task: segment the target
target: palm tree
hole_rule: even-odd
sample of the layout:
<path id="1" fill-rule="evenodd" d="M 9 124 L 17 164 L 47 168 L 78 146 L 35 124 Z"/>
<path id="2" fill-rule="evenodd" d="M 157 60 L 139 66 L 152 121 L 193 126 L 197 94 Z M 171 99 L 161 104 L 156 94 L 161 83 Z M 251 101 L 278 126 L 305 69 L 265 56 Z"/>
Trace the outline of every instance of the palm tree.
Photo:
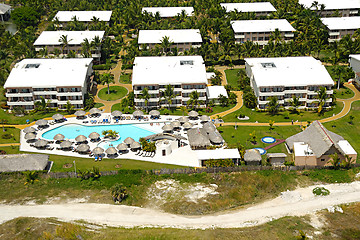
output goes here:
<path id="1" fill-rule="evenodd" d="M 299 97 L 297 97 L 294 95 L 293 95 L 291 100 L 289 102 L 292 107 L 293 107 L 295 112 L 297 112 L 298 105 L 299 107 L 300 105 Z"/>
<path id="2" fill-rule="evenodd" d="M 103 73 L 105 74 L 100 75 L 100 80 L 101 84 L 105 85 L 106 83 L 108 88 L 107 94 L 110 94 L 110 90 L 109 87 L 111 86 L 108 86 L 112 83 L 115 83 L 114 78 L 114 76 L 113 75 L 108 73 Z"/>
<path id="3" fill-rule="evenodd" d="M 196 91 L 192 91 L 189 96 L 191 98 L 188 101 L 188 105 L 190 105 L 194 108 L 195 106 L 195 108 L 199 105 L 200 101 L 199 98 L 200 96 L 198 92 Z"/>
<path id="4" fill-rule="evenodd" d="M 90 42 L 86 37 L 81 44 L 82 45 L 81 50 L 83 57 L 88 58 L 92 57 L 91 56 L 91 44 Z"/>
<path id="5" fill-rule="evenodd" d="M 62 35 L 59 40 L 59 42 L 60 42 L 62 46 L 62 51 L 64 55 L 64 49 L 67 48 L 67 54 L 69 51 L 69 46 L 68 46 L 70 41 L 72 41 L 72 39 L 68 39 L 68 36 L 66 35 Z"/>
<path id="6" fill-rule="evenodd" d="M 167 53 L 169 48 L 170 48 L 173 43 L 168 36 L 164 36 L 161 41 L 161 44 L 160 44 L 163 50 L 163 53 Z"/>
<path id="7" fill-rule="evenodd" d="M 320 115 L 321 111 L 322 113 L 323 107 L 328 97 L 327 96 L 326 88 L 324 87 L 320 87 L 319 91 L 317 91 L 317 94 L 316 98 L 317 98 L 319 102 L 318 107 L 318 112 Z"/>
<path id="8" fill-rule="evenodd" d="M 276 44 L 282 41 L 282 38 L 281 33 L 277 27 L 273 33 L 272 31 L 272 34 L 270 36 L 269 41 L 274 41 L 275 43 Z"/>
<path id="9" fill-rule="evenodd" d="M 4 124 L 7 123 L 7 119 L 1 119 L 2 126 L 3 130 L 4 133 L 5 131 Z"/>
<path id="10" fill-rule="evenodd" d="M 221 106 L 223 107 L 227 106 L 229 102 L 228 98 L 224 96 L 221 94 L 220 95 L 218 98 L 218 100 Z"/>
<path id="11" fill-rule="evenodd" d="M 73 112 L 74 108 L 74 107 L 70 102 L 69 100 L 68 100 L 65 106 L 68 113 L 71 114 Z"/>
<path id="12" fill-rule="evenodd" d="M 145 100 L 144 104 L 145 103 L 146 112 L 148 109 L 148 102 L 150 98 L 150 95 L 148 91 L 148 88 L 144 88 L 141 92 L 141 95 L 139 97 L 140 99 L 144 99 Z"/>
<path id="13" fill-rule="evenodd" d="M 342 74 L 346 73 L 345 72 L 345 70 L 342 66 L 338 66 L 337 64 L 333 70 L 334 74 L 336 75 L 338 79 L 337 84 L 337 89 L 341 88 L 340 87 Z"/>
<path id="14" fill-rule="evenodd" d="M 40 96 L 40 101 L 36 101 L 34 104 L 38 110 L 40 110 L 46 112 L 47 110 L 47 108 L 51 101 L 50 98 L 47 102 L 44 97 Z"/>
<path id="15" fill-rule="evenodd" d="M 187 110 L 186 106 L 180 106 L 180 110 L 182 111 L 184 117 L 185 112 L 187 112 Z"/>
<path id="16" fill-rule="evenodd" d="M 277 97 L 273 96 L 272 96 L 268 99 L 270 99 L 267 105 L 267 109 L 271 115 L 275 115 L 278 111 L 279 106 L 278 99 Z"/>
<path id="17" fill-rule="evenodd" d="M 172 103 L 173 98 L 177 97 L 176 96 L 174 93 L 174 87 L 169 84 L 165 87 L 165 91 L 161 92 L 163 95 L 163 96 L 168 104 L 168 108 L 170 111 L 170 107 Z"/>
<path id="18" fill-rule="evenodd" d="M 330 158 L 329 163 L 331 163 L 335 169 L 338 169 L 340 166 L 340 158 L 338 154 L 339 153 L 335 153 L 330 155 L 331 159 Z"/>

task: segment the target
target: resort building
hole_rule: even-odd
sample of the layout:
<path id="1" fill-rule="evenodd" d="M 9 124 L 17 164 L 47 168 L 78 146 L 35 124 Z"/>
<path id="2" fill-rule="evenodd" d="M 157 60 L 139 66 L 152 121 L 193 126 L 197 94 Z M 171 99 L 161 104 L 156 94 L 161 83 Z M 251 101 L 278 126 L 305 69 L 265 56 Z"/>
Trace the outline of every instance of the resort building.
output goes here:
<path id="1" fill-rule="evenodd" d="M 1 21 L 5 21 L 9 20 L 10 16 L 11 6 L 4 4 L 0 3 L 0 19 Z"/>
<path id="2" fill-rule="evenodd" d="M 262 16 L 267 16 L 271 14 L 272 12 L 276 12 L 276 10 L 270 2 L 252 2 L 250 3 L 220 3 L 221 6 L 228 12 L 235 11 L 245 13 L 254 13 L 257 17 Z"/>
<path id="3" fill-rule="evenodd" d="M 101 42 L 103 39 L 105 31 L 43 31 L 34 43 L 35 49 L 37 52 L 47 47 L 47 51 L 52 55 L 56 55 L 55 54 L 56 49 L 60 50 L 60 57 L 65 56 L 71 51 L 75 52 L 76 57 L 83 57 L 83 51 L 82 43 L 87 39 L 90 43 L 98 39 L 98 45 L 94 46 L 89 49 L 91 56 L 95 61 L 99 61 L 101 57 Z M 67 39 L 67 44 L 61 39 L 65 36 Z"/>
<path id="4" fill-rule="evenodd" d="M 177 107 L 187 105 L 190 98 L 191 92 L 197 91 L 199 96 L 198 100 L 200 107 L 205 107 L 206 95 L 206 87 L 207 83 L 206 72 L 204 61 L 201 56 L 161 56 L 151 57 L 135 57 L 132 78 L 132 84 L 135 96 L 135 106 L 139 108 L 145 108 L 145 99 L 142 98 L 142 90 L 147 88 L 150 95 L 148 102 L 148 108 L 169 107 L 168 103 L 164 98 L 164 93 L 166 86 L 171 85 L 173 88 L 175 97 L 172 99 L 170 107 Z"/>
<path id="5" fill-rule="evenodd" d="M 228 95 L 226 90 L 224 86 L 209 86 L 207 87 L 206 88 L 206 92 L 207 102 L 208 102 L 212 101 L 214 104 L 218 104 L 220 103 L 219 100 L 220 96 L 224 96 L 224 97 L 228 98 Z"/>
<path id="6" fill-rule="evenodd" d="M 194 8 L 192 7 L 145 7 L 141 9 L 143 13 L 145 12 L 150 13 L 154 16 L 158 13 L 160 17 L 164 18 L 168 18 L 175 17 L 178 15 L 182 14 L 183 12 L 188 16 L 193 16 Z"/>
<path id="7" fill-rule="evenodd" d="M 326 87 L 327 99 L 322 107 L 329 107 L 332 100 L 331 96 L 333 93 L 332 87 L 334 83 L 330 75 L 320 61 L 312 57 L 305 56 L 303 57 L 290 57 L 268 58 L 246 58 L 245 61 L 246 72 L 258 101 L 257 107 L 260 109 L 266 109 L 270 96 L 276 96 L 280 105 L 286 108 L 290 108 L 290 100 L 295 96 L 299 98 L 300 104 L 299 108 L 314 108 L 318 106 L 317 91 L 322 87 Z"/>
<path id="8" fill-rule="evenodd" d="M 355 78 L 353 83 L 359 90 L 360 88 L 360 54 L 356 54 L 358 55 L 350 55 L 349 58 L 350 56 L 349 63 L 350 61 L 350 66 L 353 70 L 355 73 Z"/>
<path id="9" fill-rule="evenodd" d="M 220 149 L 212 150 L 197 150 L 195 151 L 197 155 L 200 162 L 201 166 L 206 166 L 206 162 L 210 160 L 222 160 L 231 159 L 235 165 L 238 165 L 240 161 L 241 157 L 239 153 L 238 149 L 226 149 L 218 148 Z"/>
<path id="10" fill-rule="evenodd" d="M 318 11 L 319 14 L 324 17 L 330 16 L 345 17 L 357 16 L 358 15 L 358 11 L 360 8 L 360 1 L 358 0 L 320 0 L 315 1 L 313 0 L 299 0 L 299 4 L 300 4 L 307 8 Z M 314 6 L 314 2 L 316 2 L 319 4 L 316 6 Z M 321 8 L 323 4 L 324 8 Z"/>
<path id="11" fill-rule="evenodd" d="M 76 58 L 74 59 L 25 59 L 16 64 L 13 68 L 7 80 L 4 85 L 7 104 L 11 109 L 15 107 L 21 107 L 27 110 L 31 110 L 35 108 L 35 102 L 39 101 L 43 98 L 49 103 L 49 107 L 64 109 L 68 101 L 77 109 L 84 108 L 84 96 L 88 89 L 91 83 L 92 67 L 93 58 Z"/>
<path id="12" fill-rule="evenodd" d="M 247 166 L 248 165 L 254 165 L 256 166 L 261 165 L 262 158 L 260 153 L 258 149 L 247 149 L 245 152 L 244 156 L 244 160 Z"/>
<path id="13" fill-rule="evenodd" d="M 345 36 L 350 34 L 350 37 L 354 34 L 356 30 L 360 28 L 360 16 L 356 16 L 358 17 L 340 17 L 322 18 L 321 20 L 323 23 L 327 28 L 329 32 L 329 42 L 337 41 L 341 39 Z"/>
<path id="14" fill-rule="evenodd" d="M 53 20 L 53 21 L 57 21 L 61 24 L 57 27 L 65 27 L 67 23 L 75 20 L 81 22 L 85 23 L 96 22 L 105 22 L 107 23 L 107 25 L 110 20 L 112 13 L 112 11 L 58 11 Z"/>
<path id="15" fill-rule="evenodd" d="M 286 144 L 288 148 L 293 154 L 293 158 L 295 165 L 304 166 L 324 166 L 331 165 L 330 160 L 332 159 L 331 155 L 337 153 L 341 160 L 345 160 L 345 154 L 352 158 L 353 163 L 355 163 L 357 158 L 357 153 L 350 144 L 350 143 L 341 136 L 332 132 L 328 130 L 318 121 L 314 121 L 312 124 L 303 131 L 286 139 Z"/>
<path id="16" fill-rule="evenodd" d="M 277 28 L 280 32 L 281 36 L 284 41 L 288 41 L 294 39 L 294 32 L 296 31 L 286 19 L 274 19 L 270 20 L 248 20 L 232 21 L 231 23 L 235 36 L 235 43 L 243 43 L 247 41 L 251 41 L 260 45 L 266 45 L 270 39 L 270 37 Z"/>
<path id="17" fill-rule="evenodd" d="M 150 50 L 155 48 L 157 44 L 161 49 L 160 45 L 165 37 L 168 37 L 170 42 L 172 43 L 169 49 L 165 49 L 168 51 L 173 48 L 177 48 L 179 52 L 187 51 L 191 48 L 197 48 L 201 46 L 202 40 L 201 34 L 199 29 L 177 29 L 173 30 L 140 30 L 138 40 L 139 48 L 142 49 L 143 47 Z"/>

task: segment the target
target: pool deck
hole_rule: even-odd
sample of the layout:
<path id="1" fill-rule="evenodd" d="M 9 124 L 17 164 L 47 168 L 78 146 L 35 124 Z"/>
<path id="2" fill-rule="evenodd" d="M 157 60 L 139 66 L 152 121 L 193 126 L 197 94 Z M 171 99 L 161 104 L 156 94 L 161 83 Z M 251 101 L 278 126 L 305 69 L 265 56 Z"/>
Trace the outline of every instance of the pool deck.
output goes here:
<path id="1" fill-rule="evenodd" d="M 120 120 L 117 124 L 112 118 L 110 114 L 104 113 L 98 118 L 88 118 L 81 120 L 75 118 L 67 118 L 67 121 L 50 125 L 46 129 L 41 129 L 36 132 L 38 138 L 41 138 L 42 134 L 50 130 L 69 124 L 79 124 L 85 126 L 95 126 L 99 125 L 102 126 L 107 125 L 107 126 L 123 124 L 141 124 L 141 128 L 154 132 L 159 133 L 163 132 L 161 128 L 167 123 L 178 119 L 181 116 L 161 116 L 161 118 L 156 120 L 150 119 L 150 116 L 145 115 L 145 117 L 149 117 L 149 121 L 141 120 Z M 128 159 L 146 161 L 158 163 L 195 167 L 201 167 L 200 162 L 195 151 L 191 149 L 189 145 L 176 149 L 175 148 L 169 156 L 161 156 L 157 154 L 153 157 L 145 157 L 139 156 L 130 150 L 126 153 L 117 156 L 116 159 Z M 42 150 L 31 146 L 24 138 L 25 134 L 22 130 L 20 133 L 20 151 L 32 152 L 77 157 L 95 159 L 87 154 L 80 154 L 76 152 L 59 150 L 55 149 L 60 145 L 55 143 L 49 144 L 49 146 L 55 148 L 52 150 Z M 103 124 L 93 124 L 89 122 L 92 120 L 100 120 L 108 118 L 110 123 Z M 98 146 L 99 142 L 94 142 L 88 141 L 91 150 Z M 201 126 L 200 120 L 190 120 L 194 127 Z M 187 139 L 186 131 L 182 130 L 176 133 L 179 134 L 179 133 Z M 187 144 L 188 144 L 188 140 L 181 140 Z M 68 139 L 74 142 L 74 139 Z M 133 116 L 131 115 L 122 115 L 125 116 Z M 74 143 L 73 147 L 77 147 Z"/>

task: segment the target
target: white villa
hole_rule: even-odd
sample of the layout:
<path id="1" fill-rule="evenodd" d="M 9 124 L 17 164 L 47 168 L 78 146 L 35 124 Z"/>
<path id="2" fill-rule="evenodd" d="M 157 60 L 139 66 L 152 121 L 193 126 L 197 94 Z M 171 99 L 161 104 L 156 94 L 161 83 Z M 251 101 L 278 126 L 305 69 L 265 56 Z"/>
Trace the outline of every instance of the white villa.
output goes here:
<path id="1" fill-rule="evenodd" d="M 194 11 L 194 8 L 192 7 L 145 7 L 141 9 L 143 13 L 146 12 L 150 13 L 153 15 L 154 15 L 158 12 L 161 18 L 168 18 L 175 17 L 180 14 L 184 11 L 187 16 L 192 16 Z"/>
<path id="2" fill-rule="evenodd" d="M 75 108 L 80 109 L 84 107 L 84 96 L 88 89 L 91 83 L 92 65 L 93 58 L 77 58 L 75 59 L 25 59 L 16 64 L 13 68 L 7 80 L 4 85 L 5 91 L 5 95 L 7 98 L 7 104 L 10 108 L 21 107 L 27 110 L 33 110 L 36 101 L 40 101 L 42 96 L 46 101 L 50 101 L 49 107 L 59 108 L 64 109 L 68 100 Z"/>
<path id="3" fill-rule="evenodd" d="M 286 19 L 274 19 L 270 20 L 248 20 L 232 21 L 231 23 L 235 36 L 235 43 L 243 43 L 247 41 L 251 41 L 260 45 L 266 45 L 268 42 L 273 32 L 277 29 L 280 31 L 283 40 L 286 41 L 292 40 L 294 36 L 294 32 L 296 31 Z"/>
<path id="4" fill-rule="evenodd" d="M 53 20 L 54 21 L 55 19 L 61 23 L 62 24 L 58 27 L 63 27 L 65 26 L 67 22 L 70 22 L 73 21 L 75 17 L 77 21 L 85 23 L 89 23 L 93 21 L 95 19 L 101 22 L 109 22 L 112 14 L 112 11 L 58 11 Z"/>
<path id="5" fill-rule="evenodd" d="M 86 38 L 91 43 L 95 38 L 99 38 L 100 42 L 99 46 L 95 47 L 91 50 L 91 54 L 95 61 L 100 60 L 101 56 L 101 42 L 104 36 L 105 31 L 43 31 L 34 43 L 35 49 L 37 52 L 46 47 L 49 53 L 53 52 L 57 48 L 62 52 L 59 56 L 66 56 L 69 51 L 75 51 L 77 57 L 82 57 L 82 44 Z M 66 47 L 62 42 L 61 37 L 63 36 L 67 36 L 68 43 Z"/>
<path id="6" fill-rule="evenodd" d="M 204 107 L 206 99 L 206 90 L 207 82 L 206 71 L 204 61 L 201 56 L 158 56 L 154 57 L 135 57 L 132 78 L 132 84 L 135 96 L 135 103 L 136 107 L 143 108 L 145 107 L 145 100 L 141 98 L 141 91 L 146 88 L 148 89 L 150 96 L 148 103 L 149 108 L 165 107 L 169 106 L 163 97 L 163 91 L 165 91 L 166 86 L 170 84 L 174 88 L 175 98 L 172 100 L 171 107 L 177 107 L 187 105 L 187 102 L 190 98 L 190 93 L 196 90 L 199 94 L 199 99 L 197 100 L 204 102 L 200 106 Z"/>
<path id="7" fill-rule="evenodd" d="M 197 48 L 201 46 L 202 40 L 201 34 L 199 29 L 176 29 L 172 30 L 140 30 L 138 40 L 140 50 L 145 44 L 146 49 L 153 49 L 157 45 L 161 44 L 164 37 L 169 37 L 169 41 L 172 42 L 170 49 L 176 47 L 179 52 L 187 51 L 191 48 Z"/>
<path id="8" fill-rule="evenodd" d="M 360 54 L 355 54 L 357 55 L 350 55 L 349 58 L 350 56 L 349 63 L 350 61 L 350 66 L 353 70 L 355 73 L 355 79 L 354 84 L 359 90 L 360 88 Z"/>
<path id="9" fill-rule="evenodd" d="M 345 35 L 349 34 L 351 36 L 350 37 L 354 34 L 356 30 L 360 28 L 360 16 L 355 16 L 357 17 L 340 17 L 322 18 L 321 20 L 323 23 L 327 28 L 329 32 L 329 42 L 341 40 Z"/>
<path id="10" fill-rule="evenodd" d="M 249 3 L 220 3 L 221 6 L 228 12 L 235 11 L 244 13 L 248 13 L 253 12 L 257 17 L 262 16 L 267 16 L 273 12 L 276 12 L 276 10 L 270 2 L 251 2 Z"/>
<path id="11" fill-rule="evenodd" d="M 2 21 L 6 21 L 10 18 L 11 6 L 9 5 L 5 5 L 7 4 L 0 3 L 0 20 Z"/>
<path id="12" fill-rule="evenodd" d="M 322 16 L 326 17 L 327 16 L 332 16 L 338 13 L 343 17 L 347 17 L 356 16 L 358 15 L 358 11 L 360 8 L 360 1 L 358 0 L 340 0 L 342 1 L 336 0 L 317 0 L 318 5 L 317 7 L 313 6 L 314 0 L 299 0 L 299 4 L 303 5 L 304 7 L 309 8 L 312 10 L 317 10 L 321 15 Z M 322 3 L 325 7 L 322 11 L 321 7 Z"/>
<path id="13" fill-rule="evenodd" d="M 224 96 L 224 97 L 228 98 L 228 95 L 226 90 L 224 86 L 210 86 L 206 87 L 206 93 L 207 101 L 213 101 L 215 105 L 216 104 L 219 104 L 219 98 L 220 96 Z"/>
<path id="14" fill-rule="evenodd" d="M 299 108 L 313 108 L 318 106 L 317 92 L 321 87 L 325 87 L 327 90 L 327 99 L 323 107 L 329 107 L 332 100 L 331 96 L 333 92 L 332 87 L 334 83 L 328 72 L 321 62 L 312 57 L 303 56 L 301 57 L 290 57 L 268 58 L 246 58 L 245 60 L 246 72 L 250 80 L 251 85 L 258 100 L 258 105 L 256 106 L 260 109 L 265 109 L 269 101 L 269 97 L 274 96 L 278 97 L 279 104 L 287 108 L 291 106 L 289 102 L 293 96 L 299 97 L 301 105 Z"/>

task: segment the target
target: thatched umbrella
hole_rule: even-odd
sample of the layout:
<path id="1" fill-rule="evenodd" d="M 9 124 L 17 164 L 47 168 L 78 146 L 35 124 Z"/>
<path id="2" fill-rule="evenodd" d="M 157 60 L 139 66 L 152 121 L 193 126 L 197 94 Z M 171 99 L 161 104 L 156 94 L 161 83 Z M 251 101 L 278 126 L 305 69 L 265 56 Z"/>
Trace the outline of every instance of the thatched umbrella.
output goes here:
<path id="1" fill-rule="evenodd" d="M 141 144 L 138 142 L 134 142 L 130 144 L 130 148 L 133 149 L 137 149 L 141 147 Z"/>
<path id="2" fill-rule="evenodd" d="M 96 132 L 91 132 L 93 133 L 90 133 L 88 137 L 93 140 L 96 140 L 100 138 L 100 134 Z"/>
<path id="3" fill-rule="evenodd" d="M 209 133 L 210 132 L 212 132 L 216 130 L 216 128 L 214 124 L 210 122 L 208 122 L 204 124 L 203 127 L 205 131 Z"/>
<path id="4" fill-rule="evenodd" d="M 152 110 L 148 113 L 153 117 L 157 117 L 160 116 L 160 112 L 157 110 Z"/>
<path id="5" fill-rule="evenodd" d="M 35 148 L 36 147 L 46 147 L 44 146 L 48 145 L 48 141 L 43 139 L 41 139 L 37 141 L 34 143 Z"/>
<path id="6" fill-rule="evenodd" d="M 56 121 L 63 120 L 64 118 L 65 117 L 61 114 L 57 113 L 58 114 L 55 114 L 51 117 Z"/>
<path id="7" fill-rule="evenodd" d="M 173 126 L 170 124 L 165 124 L 162 128 L 162 130 L 168 132 L 173 130 Z"/>
<path id="8" fill-rule="evenodd" d="M 61 141 L 65 139 L 65 136 L 61 134 L 57 134 L 52 138 L 56 141 Z"/>
<path id="9" fill-rule="evenodd" d="M 64 141 L 60 143 L 60 147 L 64 149 L 65 148 L 70 148 L 72 144 L 73 143 L 68 140 L 67 140 L 65 141 Z"/>
<path id="10" fill-rule="evenodd" d="M 101 114 L 101 111 L 97 108 L 93 108 L 89 110 L 89 113 L 92 115 L 96 115 Z"/>
<path id="11" fill-rule="evenodd" d="M 129 145 L 133 143 L 134 142 L 136 141 L 132 138 L 130 137 L 129 137 L 125 139 L 124 142 L 125 144 Z"/>
<path id="12" fill-rule="evenodd" d="M 210 121 L 210 117 L 206 115 L 202 115 L 200 118 L 201 122 L 206 122 Z"/>
<path id="13" fill-rule="evenodd" d="M 136 117 L 140 117 L 144 115 L 144 114 L 141 110 L 137 110 L 133 112 L 133 116 Z"/>
<path id="14" fill-rule="evenodd" d="M 109 147 L 106 151 L 105 150 L 106 154 L 110 155 L 114 155 L 117 154 L 117 151 L 115 147 Z"/>
<path id="15" fill-rule="evenodd" d="M 86 112 L 82 110 L 79 110 L 75 112 L 74 115 L 78 117 L 82 117 L 86 115 Z"/>
<path id="16" fill-rule="evenodd" d="M 189 118 L 184 116 L 180 117 L 178 120 L 180 123 L 184 123 L 189 121 Z"/>
<path id="17" fill-rule="evenodd" d="M 199 114 L 195 111 L 190 111 L 188 114 L 189 117 L 193 118 L 197 118 Z"/>
<path id="18" fill-rule="evenodd" d="M 174 128 L 179 128 L 181 125 L 179 121 L 173 121 L 172 123 L 171 121 L 171 126 Z"/>
<path id="19" fill-rule="evenodd" d="M 122 144 L 117 145 L 117 147 L 116 147 L 119 151 L 123 151 L 127 150 L 127 145 L 124 143 L 120 143 Z"/>
<path id="20" fill-rule="evenodd" d="M 87 138 L 85 137 L 87 136 L 81 135 L 78 136 L 74 139 L 78 142 L 85 142 Z"/>
<path id="21" fill-rule="evenodd" d="M 48 121 L 44 119 L 41 119 L 36 121 L 36 125 L 43 126 L 47 125 L 48 123 Z"/>
<path id="22" fill-rule="evenodd" d="M 118 110 L 113 111 L 111 114 L 113 117 L 118 117 L 122 116 L 122 112 Z"/>
<path id="23" fill-rule="evenodd" d="M 183 125 L 184 130 L 185 129 L 189 129 L 193 127 L 193 124 L 189 122 L 185 122 Z"/>
<path id="24" fill-rule="evenodd" d="M 36 132 L 36 129 L 33 127 L 27 127 L 22 131 L 25 133 L 32 133 Z"/>
<path id="25" fill-rule="evenodd" d="M 36 134 L 31 132 L 27 133 L 26 133 L 24 137 L 26 140 L 34 140 L 36 138 Z"/>
<path id="26" fill-rule="evenodd" d="M 79 152 L 88 152 L 90 150 L 90 146 L 86 144 L 81 144 L 75 149 Z"/>
<path id="27" fill-rule="evenodd" d="M 104 153 L 104 149 L 100 147 L 97 147 L 93 149 L 92 152 L 93 153 L 97 155 L 100 155 Z"/>

